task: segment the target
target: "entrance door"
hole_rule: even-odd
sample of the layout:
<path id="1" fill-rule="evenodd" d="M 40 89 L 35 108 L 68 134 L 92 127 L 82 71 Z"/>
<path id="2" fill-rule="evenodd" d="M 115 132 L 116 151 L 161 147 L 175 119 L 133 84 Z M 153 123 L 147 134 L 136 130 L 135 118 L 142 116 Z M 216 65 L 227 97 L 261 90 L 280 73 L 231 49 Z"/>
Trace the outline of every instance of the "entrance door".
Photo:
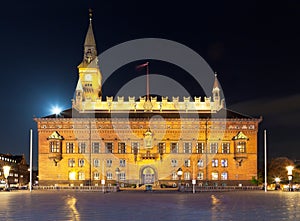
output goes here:
<path id="1" fill-rule="evenodd" d="M 155 180 L 155 174 L 154 170 L 150 167 L 147 167 L 143 169 L 142 176 L 142 180 L 143 184 L 153 184 Z"/>

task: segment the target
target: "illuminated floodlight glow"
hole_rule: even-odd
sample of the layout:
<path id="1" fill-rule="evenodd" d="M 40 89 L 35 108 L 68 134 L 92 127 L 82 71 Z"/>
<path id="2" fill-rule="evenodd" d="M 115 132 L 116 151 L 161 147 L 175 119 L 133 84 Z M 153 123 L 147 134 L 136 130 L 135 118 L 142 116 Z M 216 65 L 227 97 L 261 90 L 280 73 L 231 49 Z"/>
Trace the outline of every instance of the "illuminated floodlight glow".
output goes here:
<path id="1" fill-rule="evenodd" d="M 59 115 L 61 112 L 61 108 L 57 106 L 56 106 L 52 108 L 52 113 L 56 115 Z"/>

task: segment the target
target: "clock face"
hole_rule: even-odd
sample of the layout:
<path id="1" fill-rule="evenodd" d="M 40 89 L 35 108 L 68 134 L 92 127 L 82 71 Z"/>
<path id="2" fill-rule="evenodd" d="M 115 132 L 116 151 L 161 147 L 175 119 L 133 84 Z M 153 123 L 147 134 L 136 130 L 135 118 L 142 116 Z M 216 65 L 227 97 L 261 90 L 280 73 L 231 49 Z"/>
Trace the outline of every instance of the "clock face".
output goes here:
<path id="1" fill-rule="evenodd" d="M 90 81 L 92 78 L 90 74 L 86 74 L 85 76 L 85 80 L 88 81 Z"/>

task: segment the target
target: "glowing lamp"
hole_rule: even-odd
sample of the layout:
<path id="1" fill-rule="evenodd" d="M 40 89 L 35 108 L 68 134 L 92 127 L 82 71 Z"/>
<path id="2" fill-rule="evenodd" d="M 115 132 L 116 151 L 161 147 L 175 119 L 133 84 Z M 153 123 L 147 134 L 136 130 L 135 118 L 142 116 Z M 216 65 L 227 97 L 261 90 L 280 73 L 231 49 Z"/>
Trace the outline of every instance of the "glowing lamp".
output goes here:
<path id="1" fill-rule="evenodd" d="M 9 166 L 3 166 L 3 171 L 5 179 L 7 179 L 9 175 L 11 167 Z"/>
<path id="2" fill-rule="evenodd" d="M 52 113 L 56 115 L 59 115 L 61 112 L 61 108 L 60 108 L 57 106 L 56 106 L 52 108 Z"/>

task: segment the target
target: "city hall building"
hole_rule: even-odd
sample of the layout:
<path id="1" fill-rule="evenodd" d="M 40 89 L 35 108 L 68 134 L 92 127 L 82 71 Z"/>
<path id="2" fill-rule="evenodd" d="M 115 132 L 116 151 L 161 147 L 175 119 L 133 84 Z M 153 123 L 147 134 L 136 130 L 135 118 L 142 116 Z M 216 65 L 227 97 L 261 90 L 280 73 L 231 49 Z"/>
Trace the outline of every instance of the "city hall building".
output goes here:
<path id="1" fill-rule="evenodd" d="M 262 118 L 254 118 L 226 109 L 220 95 L 220 87 L 216 75 L 214 83 L 211 87 L 212 93 L 211 97 L 174 97 L 170 99 L 166 97 L 157 98 L 149 96 L 139 97 L 109 97 L 103 98 L 101 86 L 102 76 L 98 63 L 96 46 L 91 19 L 84 44 L 84 54 L 82 63 L 78 67 L 78 80 L 71 108 L 60 113 L 40 118 L 35 118 L 38 130 L 38 161 L 39 185 L 74 186 L 97 186 L 103 184 L 109 186 L 119 184 L 123 186 L 142 186 L 146 184 L 151 184 L 155 187 L 178 186 L 180 181 L 181 185 L 189 186 L 194 182 L 197 186 L 212 185 L 251 185 L 253 179 L 257 179 L 257 160 L 258 156 L 257 139 L 258 128 Z"/>

